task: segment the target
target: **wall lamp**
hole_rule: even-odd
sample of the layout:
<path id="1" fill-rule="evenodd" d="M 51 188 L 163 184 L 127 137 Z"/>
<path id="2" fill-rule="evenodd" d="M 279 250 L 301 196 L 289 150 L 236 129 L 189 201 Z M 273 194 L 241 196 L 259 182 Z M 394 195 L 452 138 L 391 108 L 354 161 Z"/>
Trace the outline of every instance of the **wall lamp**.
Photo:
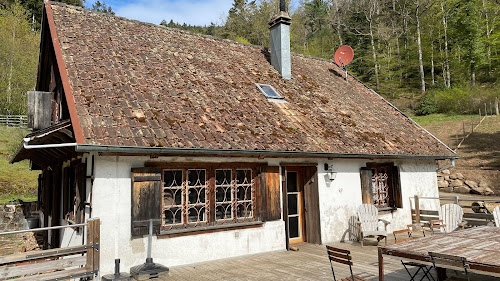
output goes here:
<path id="1" fill-rule="evenodd" d="M 326 163 L 324 164 L 324 168 L 328 175 L 329 180 L 332 181 L 336 179 L 337 171 L 335 171 L 333 165 Z"/>

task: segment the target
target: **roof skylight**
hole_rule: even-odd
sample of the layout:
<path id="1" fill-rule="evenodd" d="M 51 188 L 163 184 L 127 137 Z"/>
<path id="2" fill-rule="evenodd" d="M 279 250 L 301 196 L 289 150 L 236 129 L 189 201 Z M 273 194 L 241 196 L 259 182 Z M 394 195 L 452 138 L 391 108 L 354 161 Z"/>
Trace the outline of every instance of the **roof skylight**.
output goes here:
<path id="1" fill-rule="evenodd" d="M 283 99 L 283 97 L 281 97 L 271 85 L 255 83 L 255 84 L 258 88 L 267 98 L 274 99 Z"/>

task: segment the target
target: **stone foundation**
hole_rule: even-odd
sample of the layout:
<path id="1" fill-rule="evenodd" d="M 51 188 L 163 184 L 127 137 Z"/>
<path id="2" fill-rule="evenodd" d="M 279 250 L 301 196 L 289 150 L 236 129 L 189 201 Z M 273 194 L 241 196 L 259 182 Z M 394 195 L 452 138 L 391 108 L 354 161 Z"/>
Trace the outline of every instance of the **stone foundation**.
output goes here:
<path id="1" fill-rule="evenodd" d="M 11 202 L 4 205 L 0 205 L 0 232 L 12 231 L 17 230 L 21 230 L 26 228 L 26 218 L 31 217 L 38 216 L 36 211 L 37 207 L 37 202 Z"/>

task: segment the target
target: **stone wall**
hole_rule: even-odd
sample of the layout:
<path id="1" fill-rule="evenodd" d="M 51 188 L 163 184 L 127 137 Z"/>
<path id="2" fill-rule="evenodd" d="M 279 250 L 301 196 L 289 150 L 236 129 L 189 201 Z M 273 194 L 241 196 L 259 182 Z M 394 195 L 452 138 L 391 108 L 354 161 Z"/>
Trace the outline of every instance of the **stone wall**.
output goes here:
<path id="1" fill-rule="evenodd" d="M 448 170 L 443 170 L 437 174 L 438 184 L 440 191 L 447 192 L 451 192 L 467 194 L 494 195 L 492 188 L 491 190 L 486 182 L 482 181 L 478 183 L 478 182 L 466 179 L 462 173 L 452 173 Z"/>
<path id="2" fill-rule="evenodd" d="M 36 215 L 36 202 L 11 202 L 4 205 L 0 205 L 0 232 L 10 231 L 17 230 L 23 230 L 26 226 L 26 217 L 32 217 Z"/>

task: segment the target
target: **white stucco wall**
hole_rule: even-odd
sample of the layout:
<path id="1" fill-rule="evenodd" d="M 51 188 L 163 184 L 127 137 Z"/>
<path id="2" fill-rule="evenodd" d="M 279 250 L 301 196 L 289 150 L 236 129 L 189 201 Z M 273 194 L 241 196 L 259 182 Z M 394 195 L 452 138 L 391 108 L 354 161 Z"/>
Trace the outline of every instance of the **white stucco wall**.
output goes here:
<path id="1" fill-rule="evenodd" d="M 324 244 L 350 239 L 347 233 L 349 220 L 352 216 L 356 216 L 356 210 L 362 204 L 360 168 L 366 166 L 366 162 L 394 162 L 395 165 L 400 167 L 400 179 L 401 183 L 403 207 L 392 212 L 379 214 L 379 218 L 387 220 L 391 222 L 387 227 L 388 232 L 404 228 L 411 223 L 411 206 L 413 206 L 413 199 L 410 207 L 410 198 L 416 195 L 430 197 L 439 197 L 436 174 L 436 166 L 434 160 L 401 160 L 379 161 L 360 159 L 338 159 L 327 162 L 333 165 L 338 173 L 334 181 L 330 181 L 322 165 L 319 166 L 318 181 L 320 202 L 321 232 L 322 241 Z M 439 206 L 439 200 L 421 200 L 420 205 L 421 209 L 433 210 L 437 210 Z M 383 223 L 380 224 L 383 230 Z"/>
<path id="2" fill-rule="evenodd" d="M 101 275 L 114 272 L 114 258 L 120 258 L 122 271 L 127 271 L 131 267 L 144 263 L 147 255 L 147 237 L 131 239 L 131 167 L 143 167 L 145 161 L 151 161 L 150 157 L 96 157 L 96 167 L 92 198 L 92 216 L 101 218 Z M 262 227 L 189 235 L 171 238 L 158 238 L 154 235 L 152 255 L 154 261 L 169 267 L 200 262 L 265 252 L 285 250 L 285 242 L 284 221 L 265 222 Z M 175 161 L 186 162 L 194 161 L 199 162 L 219 161 L 222 159 L 182 159 L 176 158 Z M 233 162 L 255 162 L 255 160 L 247 159 L 229 159 Z M 172 162 L 173 158 L 154 159 L 160 162 Z"/>
<path id="3" fill-rule="evenodd" d="M 294 162 L 301 163 L 314 161 L 310 159 L 268 159 L 240 158 L 162 157 L 158 158 L 122 156 L 95 156 L 95 177 L 92 198 L 92 217 L 99 217 L 101 221 L 101 276 L 113 272 L 114 258 L 120 258 L 122 271 L 128 271 L 130 267 L 144 263 L 147 253 L 147 237 L 131 239 L 131 167 L 143 167 L 145 161 L 170 162 L 262 162 L 272 166 L 277 166 L 282 162 Z M 284 250 L 285 246 L 284 221 L 267 222 L 261 227 L 182 236 L 171 238 L 153 238 L 153 250 L 152 254 L 154 261 L 169 267 L 259 253 Z M 318 160 L 318 180 L 321 229 L 321 236 L 323 244 L 342 241 L 347 230 L 349 218 L 356 215 L 356 209 L 362 202 L 361 196 L 360 167 L 366 166 L 366 162 L 378 162 L 373 160 L 359 159 L 334 159 L 325 162 L 334 165 L 337 175 L 336 180 L 330 181 L 323 167 L 325 160 Z M 438 191 L 435 171 L 436 167 L 433 160 L 388 160 L 379 162 L 391 162 L 400 167 L 400 173 L 403 201 L 403 208 L 392 213 L 382 214 L 381 218 L 391 221 L 387 231 L 403 228 L 411 221 L 409 198 L 415 195 L 438 197 Z M 421 200 L 421 208 L 437 210 L 439 202 L 430 200 Z"/>

